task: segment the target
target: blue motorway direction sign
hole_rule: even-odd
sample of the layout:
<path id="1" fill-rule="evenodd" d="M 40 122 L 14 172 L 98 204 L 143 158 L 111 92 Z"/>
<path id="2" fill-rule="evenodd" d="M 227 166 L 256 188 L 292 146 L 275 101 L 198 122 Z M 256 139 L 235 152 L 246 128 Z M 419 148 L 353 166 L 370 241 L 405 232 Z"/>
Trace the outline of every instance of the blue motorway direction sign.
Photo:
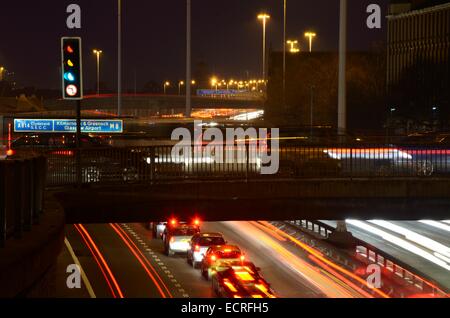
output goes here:
<path id="1" fill-rule="evenodd" d="M 14 119 L 14 132 L 21 133 L 29 132 L 44 133 L 76 133 L 76 120 L 72 119 Z M 123 120 L 101 120 L 89 119 L 81 121 L 81 131 L 84 133 L 123 133 Z"/>

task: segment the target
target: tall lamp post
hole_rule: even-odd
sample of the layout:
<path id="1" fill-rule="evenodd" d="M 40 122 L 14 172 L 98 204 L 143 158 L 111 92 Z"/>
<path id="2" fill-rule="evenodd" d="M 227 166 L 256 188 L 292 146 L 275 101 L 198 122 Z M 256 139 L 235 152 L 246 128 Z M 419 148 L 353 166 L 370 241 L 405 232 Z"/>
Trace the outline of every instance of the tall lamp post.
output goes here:
<path id="1" fill-rule="evenodd" d="M 283 10 L 284 16 L 283 38 L 283 105 L 286 109 L 286 51 L 287 37 L 286 33 L 287 27 L 287 0 L 284 0 Z"/>
<path id="2" fill-rule="evenodd" d="M 184 81 L 180 81 L 178 84 L 178 90 L 180 96 L 181 94 L 181 87 L 185 85 L 185 82 Z"/>
<path id="3" fill-rule="evenodd" d="M 306 32 L 305 35 L 309 40 L 309 52 L 312 52 L 312 48 L 313 40 L 316 36 L 316 33 L 312 32 Z"/>
<path id="4" fill-rule="evenodd" d="M 122 110 L 122 0 L 118 0 L 118 90 L 117 88 L 118 96 L 118 108 L 117 110 L 118 116 L 121 116 Z"/>
<path id="5" fill-rule="evenodd" d="M 169 81 L 165 81 L 163 85 L 164 93 L 164 95 L 166 95 L 167 89 L 167 87 L 170 87 L 170 83 Z"/>
<path id="6" fill-rule="evenodd" d="M 340 32 L 339 49 L 339 72 L 338 105 L 338 134 L 344 133 L 347 127 L 346 108 L 347 108 L 346 101 L 346 67 L 347 33 L 347 0 L 340 0 L 340 27 L 339 34 Z"/>
<path id="7" fill-rule="evenodd" d="M 95 49 L 93 52 L 96 56 L 97 62 L 97 95 L 100 95 L 100 57 L 103 52 L 100 50 Z"/>
<path id="8" fill-rule="evenodd" d="M 338 105 L 338 135 L 344 133 L 347 127 L 346 100 L 346 66 L 347 32 L 347 0 L 340 0 L 340 23 L 339 38 L 339 70 Z M 337 221 L 337 233 L 347 233 L 343 235 L 351 238 L 351 234 L 348 234 L 347 226 L 345 221 Z"/>
<path id="9" fill-rule="evenodd" d="M 3 74 L 5 70 L 6 69 L 2 66 L 1 68 L 0 66 L 0 81 L 3 81 Z"/>
<path id="10" fill-rule="evenodd" d="M 191 0 L 187 0 L 187 6 L 186 11 L 187 15 L 186 36 L 186 79 L 186 117 L 191 117 L 192 108 L 191 103 L 191 89 L 192 81 L 191 58 Z"/>
<path id="11" fill-rule="evenodd" d="M 258 15 L 258 19 L 262 21 L 263 27 L 263 51 L 262 72 L 262 76 L 265 81 L 266 79 L 266 28 L 267 22 L 270 18 L 270 16 L 269 15 L 265 13 L 262 13 Z"/>

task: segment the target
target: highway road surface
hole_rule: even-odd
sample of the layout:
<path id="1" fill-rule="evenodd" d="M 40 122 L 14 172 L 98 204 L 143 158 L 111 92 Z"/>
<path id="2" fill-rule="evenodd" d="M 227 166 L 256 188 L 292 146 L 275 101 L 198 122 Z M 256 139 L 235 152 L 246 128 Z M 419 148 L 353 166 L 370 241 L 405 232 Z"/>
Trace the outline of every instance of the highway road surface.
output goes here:
<path id="1" fill-rule="evenodd" d="M 348 229 L 352 232 L 355 237 L 364 241 L 408 264 L 427 275 L 446 288 L 450 290 L 450 221 L 431 221 L 427 220 L 417 221 L 383 221 L 379 220 L 365 221 L 347 220 Z M 334 227 L 336 226 L 336 222 L 332 221 L 321 221 Z"/>
<path id="2" fill-rule="evenodd" d="M 199 271 L 188 265 L 184 254 L 169 258 L 163 254 L 163 245 L 160 239 L 153 238 L 151 232 L 142 224 L 101 224 L 97 225 L 77 225 L 68 227 L 67 232 L 66 248 L 60 259 L 58 280 L 60 297 L 141 298 L 207 298 L 215 296 L 211 289 L 211 283 L 202 278 Z M 372 296 L 357 285 L 351 283 L 328 266 L 319 266 L 320 255 L 314 255 L 294 245 L 264 222 L 225 222 L 221 223 L 204 223 L 201 231 L 222 233 L 230 244 L 236 244 L 244 251 L 247 260 L 254 262 L 262 270 L 262 274 L 271 285 L 279 297 L 290 298 L 328 297 L 335 298 L 359 298 Z M 78 262 L 83 270 L 83 286 L 84 292 L 66 289 L 64 277 L 65 267 L 72 262 Z"/>

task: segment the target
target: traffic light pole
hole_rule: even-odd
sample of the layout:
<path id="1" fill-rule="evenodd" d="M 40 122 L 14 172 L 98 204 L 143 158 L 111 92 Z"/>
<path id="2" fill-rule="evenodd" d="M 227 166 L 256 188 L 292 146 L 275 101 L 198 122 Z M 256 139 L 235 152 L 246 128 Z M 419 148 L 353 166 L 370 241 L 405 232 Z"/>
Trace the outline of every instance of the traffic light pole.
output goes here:
<path id="1" fill-rule="evenodd" d="M 82 182 L 82 175 L 81 154 L 81 100 L 77 100 L 76 103 L 76 123 L 77 127 L 76 132 L 76 184 L 77 188 L 81 188 Z"/>

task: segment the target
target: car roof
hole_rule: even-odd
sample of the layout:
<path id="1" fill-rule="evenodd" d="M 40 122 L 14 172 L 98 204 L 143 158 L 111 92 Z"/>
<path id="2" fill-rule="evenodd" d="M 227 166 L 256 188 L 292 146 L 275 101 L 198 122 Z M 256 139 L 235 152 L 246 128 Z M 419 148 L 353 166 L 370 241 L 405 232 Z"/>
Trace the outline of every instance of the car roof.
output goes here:
<path id="1" fill-rule="evenodd" d="M 220 233 L 216 233 L 210 232 L 212 233 L 208 233 L 204 232 L 206 233 L 201 233 L 197 234 L 199 238 L 208 237 L 219 237 L 223 238 L 223 235 Z"/>
<path id="2" fill-rule="evenodd" d="M 210 247 L 211 250 L 218 251 L 223 251 L 227 250 L 240 252 L 241 251 L 239 247 L 234 245 L 220 245 L 218 246 L 214 246 Z"/>

